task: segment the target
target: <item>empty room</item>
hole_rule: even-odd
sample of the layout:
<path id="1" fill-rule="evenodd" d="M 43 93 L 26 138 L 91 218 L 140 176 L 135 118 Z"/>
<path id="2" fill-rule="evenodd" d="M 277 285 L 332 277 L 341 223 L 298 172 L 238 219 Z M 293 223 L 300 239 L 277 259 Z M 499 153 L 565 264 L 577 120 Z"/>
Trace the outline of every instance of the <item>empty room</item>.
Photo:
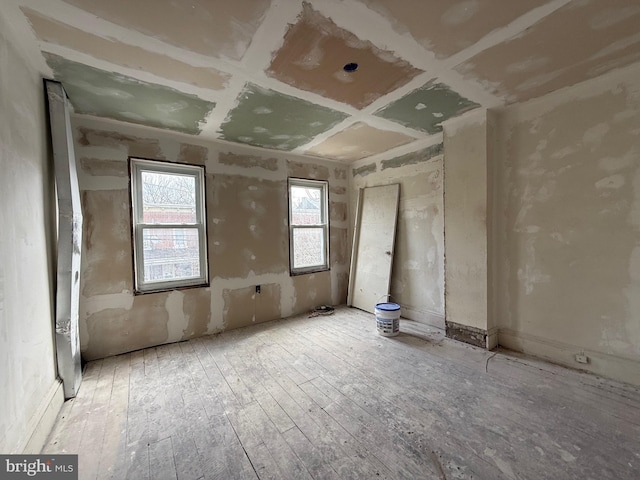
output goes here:
<path id="1" fill-rule="evenodd" d="M 640 479 L 640 2 L 632 0 L 2 0 L 0 14 L 0 478 L 159 479 Z"/>

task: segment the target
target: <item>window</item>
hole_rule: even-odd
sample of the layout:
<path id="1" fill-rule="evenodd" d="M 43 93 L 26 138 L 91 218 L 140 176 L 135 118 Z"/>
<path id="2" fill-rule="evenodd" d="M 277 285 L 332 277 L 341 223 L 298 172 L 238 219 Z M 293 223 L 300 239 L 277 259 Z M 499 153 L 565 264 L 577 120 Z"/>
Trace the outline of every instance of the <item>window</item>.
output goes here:
<path id="1" fill-rule="evenodd" d="M 290 268 L 291 274 L 298 274 L 329 270 L 328 213 L 328 183 L 323 181 L 306 180 L 289 178 L 289 215 L 290 237 Z"/>
<path id="2" fill-rule="evenodd" d="M 204 167 L 131 158 L 130 162 L 135 292 L 145 293 L 190 286 L 208 286 L 208 276 L 206 240 L 205 184 Z"/>

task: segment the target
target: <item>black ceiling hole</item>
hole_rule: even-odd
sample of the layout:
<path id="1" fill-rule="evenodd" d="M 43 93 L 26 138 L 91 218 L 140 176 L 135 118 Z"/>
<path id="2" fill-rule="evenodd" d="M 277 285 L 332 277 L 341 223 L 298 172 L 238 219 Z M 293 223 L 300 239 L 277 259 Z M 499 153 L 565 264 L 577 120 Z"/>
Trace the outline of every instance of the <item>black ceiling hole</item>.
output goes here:
<path id="1" fill-rule="evenodd" d="M 353 72 L 357 70 L 358 68 L 358 64 L 356 63 L 348 63 L 344 65 L 343 70 L 347 72 Z"/>

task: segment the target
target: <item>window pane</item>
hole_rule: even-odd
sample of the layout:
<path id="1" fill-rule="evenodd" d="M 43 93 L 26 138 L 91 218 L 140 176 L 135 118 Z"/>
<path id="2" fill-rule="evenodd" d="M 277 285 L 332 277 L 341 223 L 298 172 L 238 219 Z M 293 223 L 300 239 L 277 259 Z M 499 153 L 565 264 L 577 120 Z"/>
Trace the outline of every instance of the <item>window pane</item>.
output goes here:
<path id="1" fill-rule="evenodd" d="M 143 229 L 143 242 L 144 282 L 170 281 L 200 277 L 199 244 L 198 230 L 192 227 L 191 229 Z"/>
<path id="2" fill-rule="evenodd" d="M 186 223 L 196 223 L 196 186 L 195 177 L 183 175 L 142 171 L 143 223 L 154 224 L 171 223 L 175 224 Z"/>
<path id="3" fill-rule="evenodd" d="M 322 189 L 318 188 L 297 186 L 291 186 L 291 208 L 292 224 L 296 225 L 322 224 L 322 211 L 321 207 L 322 197 Z"/>
<path id="4" fill-rule="evenodd" d="M 324 228 L 294 228 L 293 233 L 293 251 L 294 255 L 293 262 L 293 268 L 304 268 L 314 266 L 323 266 L 325 262 Z"/>

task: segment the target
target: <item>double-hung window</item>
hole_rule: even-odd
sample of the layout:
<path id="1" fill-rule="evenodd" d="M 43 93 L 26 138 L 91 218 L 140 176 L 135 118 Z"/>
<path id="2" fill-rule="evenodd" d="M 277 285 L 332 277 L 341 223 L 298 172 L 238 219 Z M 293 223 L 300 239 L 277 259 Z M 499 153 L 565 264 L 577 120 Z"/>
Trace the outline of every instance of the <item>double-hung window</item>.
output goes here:
<path id="1" fill-rule="evenodd" d="M 146 293 L 176 288 L 208 285 L 208 279 L 205 199 L 205 167 L 131 158 L 130 165 L 135 292 Z"/>
<path id="2" fill-rule="evenodd" d="M 328 182 L 321 181 L 290 178 L 288 183 L 289 197 L 290 262 L 291 275 L 329 270 L 329 235 L 328 212 Z"/>

